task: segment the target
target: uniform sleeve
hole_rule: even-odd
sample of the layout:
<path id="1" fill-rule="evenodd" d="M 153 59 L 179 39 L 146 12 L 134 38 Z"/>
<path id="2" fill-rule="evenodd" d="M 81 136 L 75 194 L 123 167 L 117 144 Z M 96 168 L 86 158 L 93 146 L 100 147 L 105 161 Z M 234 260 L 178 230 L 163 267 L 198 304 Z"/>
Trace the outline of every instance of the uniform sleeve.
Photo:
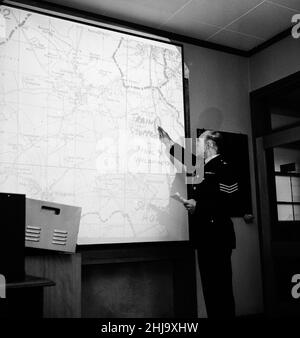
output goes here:
<path id="1" fill-rule="evenodd" d="M 171 158 L 174 158 L 187 167 L 187 172 L 192 172 L 195 170 L 196 160 L 196 156 L 190 151 L 186 149 L 179 145 L 180 144 L 175 143 L 170 149 L 171 160 L 172 162 L 175 161 Z"/>
<path id="2" fill-rule="evenodd" d="M 196 215 L 207 216 L 215 215 L 224 216 L 230 216 L 232 210 L 239 195 L 239 185 L 235 174 L 233 168 L 229 164 L 225 163 L 215 172 L 207 174 L 204 181 L 200 184 L 196 198 L 197 203 L 196 208 Z"/>

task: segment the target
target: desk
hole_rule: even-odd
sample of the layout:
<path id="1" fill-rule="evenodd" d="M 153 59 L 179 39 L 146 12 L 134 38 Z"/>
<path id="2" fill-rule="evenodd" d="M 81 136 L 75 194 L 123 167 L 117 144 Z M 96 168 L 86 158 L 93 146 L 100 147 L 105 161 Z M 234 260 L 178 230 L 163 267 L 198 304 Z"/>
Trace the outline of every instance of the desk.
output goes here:
<path id="1" fill-rule="evenodd" d="M 56 284 L 54 282 L 48 279 L 42 278 L 26 275 L 24 280 L 14 282 L 10 282 L 6 284 L 6 299 L 0 299 L 0 318 L 43 318 L 43 293 L 44 287 L 54 286 Z"/>

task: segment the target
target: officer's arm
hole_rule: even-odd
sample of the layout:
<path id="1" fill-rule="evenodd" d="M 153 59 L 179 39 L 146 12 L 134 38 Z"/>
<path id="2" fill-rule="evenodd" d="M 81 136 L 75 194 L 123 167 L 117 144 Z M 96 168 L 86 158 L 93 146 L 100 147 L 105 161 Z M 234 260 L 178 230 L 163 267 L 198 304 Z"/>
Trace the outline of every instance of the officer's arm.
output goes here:
<path id="1" fill-rule="evenodd" d="M 196 164 L 196 156 L 190 151 L 182 147 L 178 144 L 174 142 L 166 131 L 160 126 L 158 126 L 158 132 L 160 140 L 165 144 L 167 150 L 170 154 L 172 163 L 174 164 L 174 158 L 187 167 L 188 171 L 189 172 L 193 172 L 195 168 L 193 168 Z"/>
<path id="2" fill-rule="evenodd" d="M 175 143 L 171 146 L 170 151 L 170 155 L 181 163 L 187 166 L 190 170 L 186 170 L 189 172 L 195 171 L 194 170 L 194 168 L 196 164 L 196 157 L 192 152 L 188 150 L 176 143 Z"/>

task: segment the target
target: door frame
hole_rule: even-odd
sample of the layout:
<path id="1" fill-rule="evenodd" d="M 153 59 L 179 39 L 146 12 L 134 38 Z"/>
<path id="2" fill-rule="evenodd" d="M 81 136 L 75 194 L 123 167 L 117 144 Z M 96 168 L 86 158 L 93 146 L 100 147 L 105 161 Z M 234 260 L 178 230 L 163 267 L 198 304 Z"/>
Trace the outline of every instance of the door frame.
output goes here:
<path id="1" fill-rule="evenodd" d="M 261 260 L 261 267 L 263 291 L 263 297 L 264 311 L 267 316 L 275 316 L 279 314 L 277 294 L 276 291 L 274 266 L 271 236 L 271 217 L 274 207 L 272 198 L 272 194 L 275 194 L 275 185 L 273 177 L 274 158 L 272 148 L 284 144 L 296 141 L 300 139 L 300 126 L 293 127 L 278 131 L 272 131 L 271 122 L 271 115 L 269 109 L 270 100 L 280 94 L 287 93 L 296 87 L 300 87 L 300 71 L 296 73 L 254 91 L 250 93 L 250 98 L 253 146 L 256 183 L 256 194 L 258 218 L 258 224 Z"/>

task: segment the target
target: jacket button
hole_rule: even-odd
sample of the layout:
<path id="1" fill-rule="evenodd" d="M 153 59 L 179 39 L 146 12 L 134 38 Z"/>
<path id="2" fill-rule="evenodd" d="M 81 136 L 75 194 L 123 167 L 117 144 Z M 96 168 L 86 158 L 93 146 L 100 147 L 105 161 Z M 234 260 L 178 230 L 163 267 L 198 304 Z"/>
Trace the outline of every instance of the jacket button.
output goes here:
<path id="1" fill-rule="evenodd" d="M 193 189 L 196 190 L 196 186 L 194 186 Z"/>

